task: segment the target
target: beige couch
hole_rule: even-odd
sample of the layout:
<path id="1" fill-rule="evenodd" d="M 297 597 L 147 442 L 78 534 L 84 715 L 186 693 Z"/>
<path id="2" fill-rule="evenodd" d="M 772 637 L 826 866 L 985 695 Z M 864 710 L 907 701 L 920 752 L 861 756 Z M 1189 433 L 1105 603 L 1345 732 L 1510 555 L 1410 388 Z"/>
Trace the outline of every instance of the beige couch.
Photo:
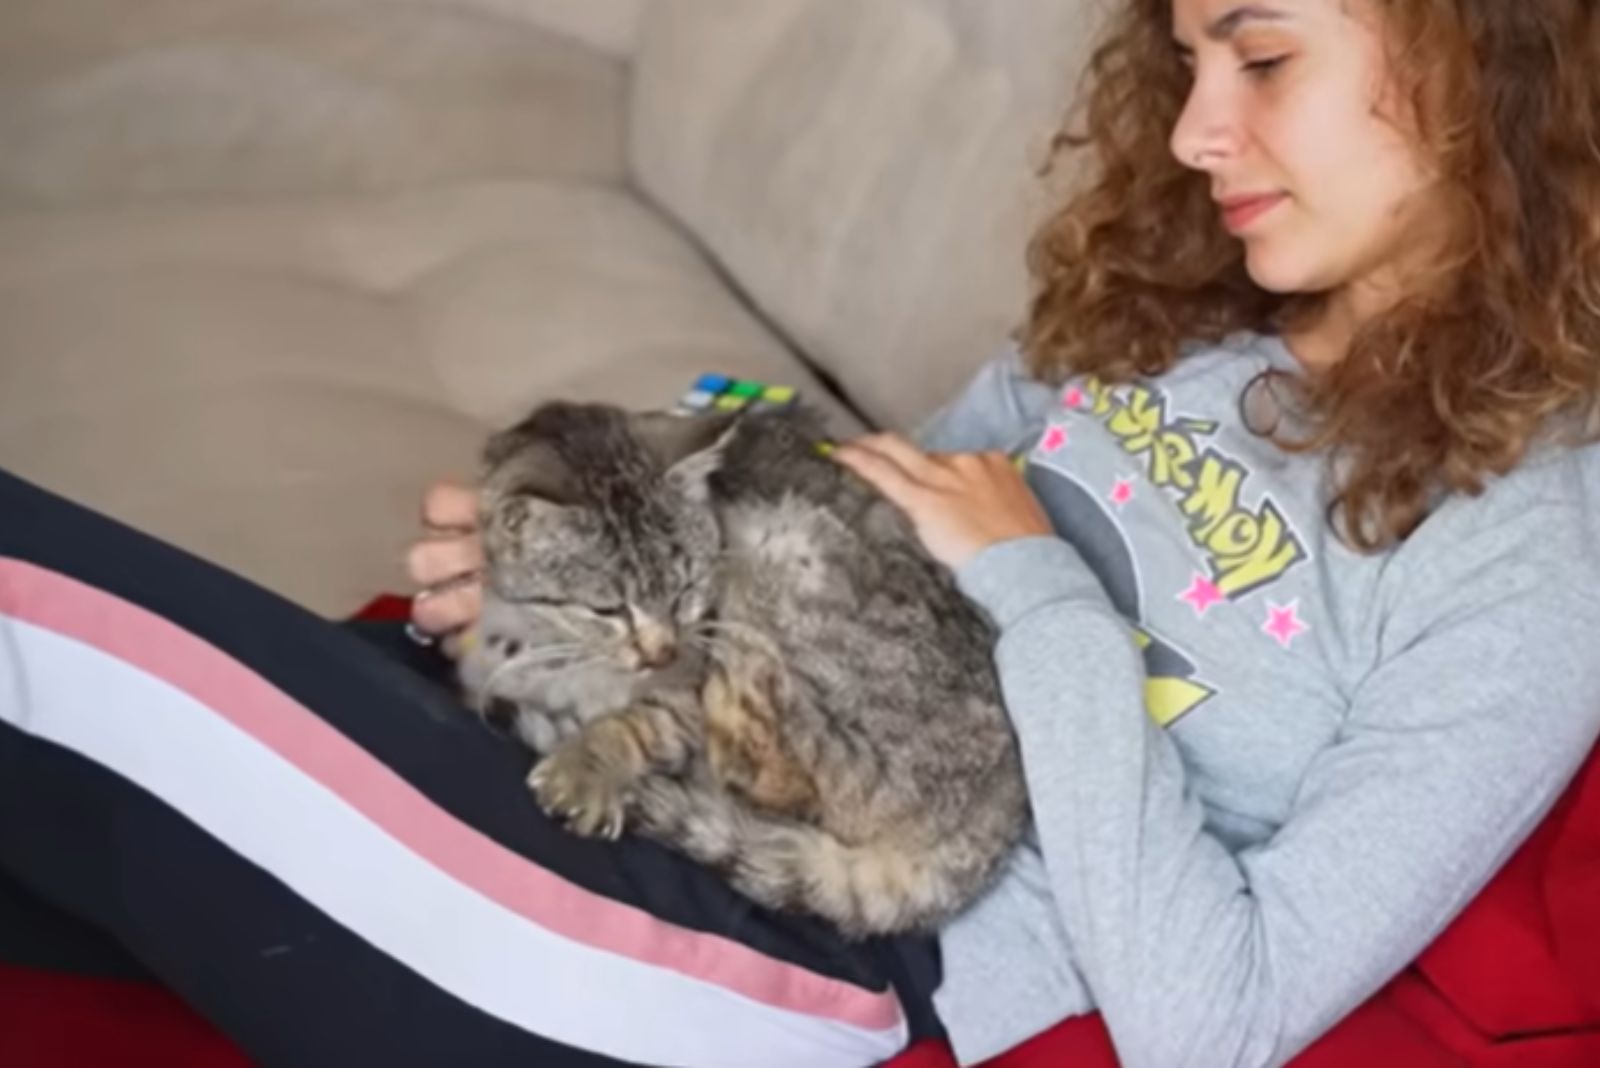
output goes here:
<path id="1" fill-rule="evenodd" d="M 820 370 L 867 422 L 908 426 L 1000 347 L 1024 308 L 1023 240 L 1042 199 L 1033 174 L 1079 69 L 1090 32 L 1083 0 L 9 0 L 0 14 L 0 465 L 230 566 L 322 612 L 346 613 L 378 590 L 404 588 L 400 562 L 422 487 L 437 476 L 470 474 L 481 437 L 540 398 L 562 395 L 662 406 L 704 369 L 794 383 L 821 397 Z"/>

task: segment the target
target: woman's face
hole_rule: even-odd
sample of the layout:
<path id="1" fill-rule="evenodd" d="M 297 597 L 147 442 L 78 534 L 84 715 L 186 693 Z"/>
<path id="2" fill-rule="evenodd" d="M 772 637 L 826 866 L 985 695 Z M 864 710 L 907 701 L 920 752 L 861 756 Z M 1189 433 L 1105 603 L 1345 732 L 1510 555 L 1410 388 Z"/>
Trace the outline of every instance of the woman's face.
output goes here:
<path id="1" fill-rule="evenodd" d="M 1245 245 L 1248 273 L 1261 288 L 1278 293 L 1389 291 L 1403 274 L 1402 254 L 1417 247 L 1407 225 L 1416 218 L 1430 180 L 1420 152 L 1409 138 L 1408 112 L 1392 89 L 1378 18 L 1370 0 L 1173 0 L 1173 33 L 1180 52 L 1194 73 L 1190 95 L 1170 139 L 1171 149 L 1182 164 L 1208 175 L 1222 224 Z"/>

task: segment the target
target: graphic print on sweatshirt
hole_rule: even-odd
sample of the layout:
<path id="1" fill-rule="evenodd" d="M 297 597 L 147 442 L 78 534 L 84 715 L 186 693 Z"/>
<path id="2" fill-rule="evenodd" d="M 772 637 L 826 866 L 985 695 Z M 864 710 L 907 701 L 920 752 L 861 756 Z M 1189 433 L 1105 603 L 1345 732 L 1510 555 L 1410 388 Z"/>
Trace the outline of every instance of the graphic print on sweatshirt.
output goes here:
<path id="1" fill-rule="evenodd" d="M 1292 521 L 1269 493 L 1253 492 L 1247 463 L 1217 445 L 1219 422 L 1177 411 L 1166 392 L 1147 383 L 1109 387 L 1092 380 L 1071 383 L 1062 390 L 1059 406 L 1028 454 L 1023 473 L 1063 538 L 1071 542 L 1100 579 L 1115 608 L 1131 623 L 1146 664 L 1146 710 L 1165 728 L 1209 701 L 1220 692 L 1186 642 L 1231 606 L 1260 603 L 1250 626 L 1255 635 L 1289 650 L 1309 630 L 1296 597 L 1273 599 L 1277 583 L 1311 557 Z"/>

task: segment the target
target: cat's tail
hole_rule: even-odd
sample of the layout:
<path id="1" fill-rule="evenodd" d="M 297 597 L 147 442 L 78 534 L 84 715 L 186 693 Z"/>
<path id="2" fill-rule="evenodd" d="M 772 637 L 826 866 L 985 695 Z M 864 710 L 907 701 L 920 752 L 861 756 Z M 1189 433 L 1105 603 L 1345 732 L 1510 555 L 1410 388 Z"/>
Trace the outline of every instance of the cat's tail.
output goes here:
<path id="1" fill-rule="evenodd" d="M 851 938 L 936 929 L 972 900 L 989 880 L 1011 843 L 1004 832 L 984 842 L 958 835 L 934 843 L 902 839 L 889 832 L 870 842 L 851 845 L 814 826 L 754 810 L 715 788 L 701 789 L 664 776 L 641 784 L 634 811 L 637 829 L 666 843 L 722 874 L 736 890 L 773 910 L 810 912 L 830 921 Z"/>

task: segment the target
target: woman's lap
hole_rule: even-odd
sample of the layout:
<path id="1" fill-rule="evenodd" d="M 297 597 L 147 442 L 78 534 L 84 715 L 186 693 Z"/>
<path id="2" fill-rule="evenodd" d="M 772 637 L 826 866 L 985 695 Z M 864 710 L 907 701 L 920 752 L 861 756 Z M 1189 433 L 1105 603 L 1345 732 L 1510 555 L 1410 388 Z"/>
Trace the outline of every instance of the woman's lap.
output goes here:
<path id="1" fill-rule="evenodd" d="M 938 972 L 931 946 L 919 941 L 852 947 L 817 923 L 762 914 L 707 874 L 647 841 L 604 844 L 577 840 L 538 813 L 521 782 L 531 757 L 457 707 L 446 691 L 357 636 L 224 572 L 0 473 L 0 814 L 0 869 L 33 894 L 105 930 L 267 1065 L 493 1063 L 867 1064 L 903 1043 L 909 1012 L 919 1033 L 933 1027 L 925 1000 Z"/>

